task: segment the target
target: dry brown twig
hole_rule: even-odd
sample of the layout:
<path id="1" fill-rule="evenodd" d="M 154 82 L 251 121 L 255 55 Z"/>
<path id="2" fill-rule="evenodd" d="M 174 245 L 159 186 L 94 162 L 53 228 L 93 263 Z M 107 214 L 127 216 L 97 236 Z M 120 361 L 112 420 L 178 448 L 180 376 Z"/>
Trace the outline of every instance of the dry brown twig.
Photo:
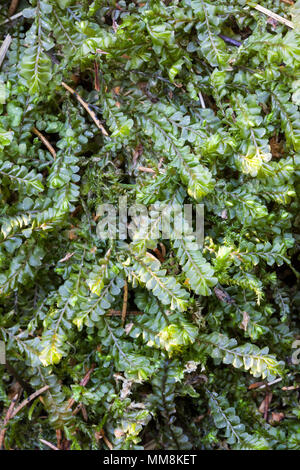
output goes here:
<path id="1" fill-rule="evenodd" d="M 260 405 L 259 408 L 259 412 L 263 414 L 265 422 L 266 421 L 268 420 L 268 416 L 269 408 L 272 398 L 272 394 L 271 392 L 267 392 L 264 399 Z"/>
<path id="2" fill-rule="evenodd" d="M 92 364 L 91 368 L 89 369 L 83 378 L 80 382 L 80 386 L 81 386 L 85 387 L 89 381 L 92 373 L 93 372 L 95 368 L 95 364 Z M 70 398 L 68 404 L 67 409 L 70 409 L 73 405 L 75 402 L 76 401 L 72 398 Z"/>
<path id="3" fill-rule="evenodd" d="M 94 111 L 91 110 L 88 104 L 83 100 L 79 94 L 68 85 L 66 83 L 62 82 L 61 81 L 62 86 L 74 96 L 75 96 L 78 101 L 92 118 L 96 125 L 101 131 L 103 135 L 108 136 L 108 134 L 104 127 L 96 116 Z"/>
<path id="4" fill-rule="evenodd" d="M 56 158 L 56 152 L 52 145 L 49 142 L 43 135 L 43 134 L 34 127 L 33 129 L 33 133 L 38 136 L 38 137 L 44 144 L 52 155 L 55 160 Z"/>
<path id="5" fill-rule="evenodd" d="M 12 37 L 8 34 L 5 38 L 1 46 L 0 51 L 0 68 L 5 57 L 10 45 L 12 41 Z"/>
<path id="6" fill-rule="evenodd" d="M 23 16 L 23 12 L 24 11 L 20 12 L 12 16 L 1 23 L 0 22 L 0 26 L 1 26 L 8 23 L 12 22 L 14 20 L 19 18 Z"/>
<path id="7" fill-rule="evenodd" d="M 10 6 L 9 5 L 8 15 L 11 17 L 15 12 L 18 6 L 19 2 L 19 0 L 12 0 Z"/>
<path id="8" fill-rule="evenodd" d="M 0 435 L 0 449 L 2 449 L 3 444 L 7 427 L 6 426 L 11 418 L 12 418 L 13 411 L 19 396 L 21 392 L 18 392 L 13 398 L 7 411 L 1 428 Z"/>
<path id="9" fill-rule="evenodd" d="M 71 252 L 73 253 L 67 253 L 63 258 L 58 261 L 61 263 L 62 263 L 69 260 L 75 253 L 76 252 Z"/>
<path id="10" fill-rule="evenodd" d="M 120 310 L 116 310 L 110 309 L 106 316 L 122 316 L 122 311 Z M 145 312 L 137 311 L 127 311 L 127 316 L 130 315 L 140 315 L 144 313 Z"/>
<path id="11" fill-rule="evenodd" d="M 99 73 L 99 69 L 98 64 L 95 60 L 94 65 L 94 71 L 95 75 L 94 82 L 94 86 L 95 90 L 99 92 L 100 90 Z"/>
<path id="12" fill-rule="evenodd" d="M 113 447 L 111 443 L 106 436 L 103 429 L 101 429 L 99 433 L 101 437 L 107 446 L 110 450 L 113 450 Z"/>
<path id="13" fill-rule="evenodd" d="M 45 386 L 31 394 L 31 395 L 21 402 L 21 403 L 13 412 L 11 416 L 11 418 L 15 417 L 17 413 L 29 403 L 37 397 L 46 391 L 50 388 L 49 385 L 45 385 Z"/>
<path id="14" fill-rule="evenodd" d="M 122 326 L 124 326 L 125 325 L 127 309 L 128 295 L 128 285 L 126 281 L 125 280 L 124 289 L 123 301 L 122 314 Z"/>
<path id="15" fill-rule="evenodd" d="M 292 29 L 296 28 L 292 22 L 292 21 L 286 19 L 277 14 L 266 8 L 261 6 L 261 5 L 258 4 L 253 7 L 256 9 L 256 10 L 277 21 L 287 26 Z"/>
<path id="16" fill-rule="evenodd" d="M 138 170 L 142 172 L 146 172 L 155 174 L 156 173 L 155 170 L 151 169 L 153 168 L 149 168 L 141 166 L 137 168 L 139 169 Z"/>
<path id="17" fill-rule="evenodd" d="M 161 263 L 163 263 L 165 260 L 163 255 L 159 249 L 158 248 L 154 248 L 153 250 L 156 255 L 156 256 Z"/>
<path id="18" fill-rule="evenodd" d="M 59 450 L 56 446 L 49 442 L 43 439 L 39 439 L 40 441 L 41 442 L 53 450 L 59 451 L 57 450 Z"/>
<path id="19" fill-rule="evenodd" d="M 286 391 L 296 390 L 300 389 L 300 386 L 286 386 L 281 388 L 283 389 L 281 390 Z"/>
<path id="20" fill-rule="evenodd" d="M 57 445 L 58 450 L 61 450 L 62 433 L 61 429 L 57 429 L 56 431 Z"/>

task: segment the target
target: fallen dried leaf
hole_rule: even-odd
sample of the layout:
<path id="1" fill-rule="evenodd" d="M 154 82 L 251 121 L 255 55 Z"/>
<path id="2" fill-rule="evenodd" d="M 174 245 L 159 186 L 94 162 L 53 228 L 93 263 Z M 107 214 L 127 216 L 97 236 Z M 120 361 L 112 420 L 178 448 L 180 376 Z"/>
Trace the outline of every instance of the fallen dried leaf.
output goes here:
<path id="1" fill-rule="evenodd" d="M 216 287 L 214 289 L 215 294 L 219 300 L 226 303 L 231 304 L 235 303 L 234 299 L 231 298 L 227 292 L 223 290 Z"/>
<path id="2" fill-rule="evenodd" d="M 74 240 L 77 239 L 76 228 L 74 228 L 68 231 L 68 237 L 70 240 Z"/>
<path id="3" fill-rule="evenodd" d="M 248 388 L 248 390 L 256 389 L 257 388 L 261 386 L 262 385 L 264 385 L 264 382 L 257 382 L 250 384 Z"/>
<path id="4" fill-rule="evenodd" d="M 264 419 L 267 420 L 268 412 L 270 403 L 271 403 L 272 398 L 273 394 L 270 392 L 268 393 L 267 393 L 264 399 L 259 407 L 259 412 L 263 414 L 264 415 Z"/>
<path id="5" fill-rule="evenodd" d="M 283 420 L 285 416 L 284 413 L 280 412 L 272 412 L 272 421 L 277 422 L 279 422 Z"/>
<path id="6" fill-rule="evenodd" d="M 247 329 L 250 318 L 247 312 L 245 311 L 243 311 L 243 319 L 240 325 L 238 326 L 245 331 L 247 331 Z"/>
<path id="7" fill-rule="evenodd" d="M 269 141 L 270 146 L 272 155 L 275 158 L 279 158 L 282 156 L 283 152 L 283 146 L 281 142 L 279 142 L 277 136 L 272 136 Z"/>
<path id="8" fill-rule="evenodd" d="M 137 161 L 138 157 L 139 158 L 143 151 L 143 147 L 142 144 L 138 144 L 136 148 L 134 149 L 133 156 L 133 164 L 135 165 Z"/>

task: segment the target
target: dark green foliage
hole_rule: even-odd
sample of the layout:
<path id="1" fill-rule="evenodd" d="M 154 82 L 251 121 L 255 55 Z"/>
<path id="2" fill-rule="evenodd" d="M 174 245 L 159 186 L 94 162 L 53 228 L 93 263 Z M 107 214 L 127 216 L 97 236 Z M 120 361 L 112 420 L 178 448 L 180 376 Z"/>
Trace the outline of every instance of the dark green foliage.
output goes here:
<path id="1" fill-rule="evenodd" d="M 18 3 L 23 15 L 7 23 L 7 2 L 1 2 L 1 42 L 9 32 L 13 39 L 0 70 L 0 339 L 6 342 L 7 359 L 32 392 L 48 384 L 50 389 L 22 410 L 9 422 L 4 443 L 5 448 L 42 449 L 41 438 L 56 444 L 56 430 L 61 430 L 71 449 L 107 449 L 109 441 L 115 449 L 167 448 L 171 449 L 300 449 L 299 366 L 292 359 L 294 341 L 299 339 L 299 246 L 300 78 L 300 3 L 290 6 L 281 1 L 264 1 L 260 4 L 295 23 L 295 29 L 271 23 L 244 0 L 119 1 L 23 0 Z M 116 204 L 126 195 L 128 205 L 135 203 L 151 205 L 151 216 L 160 227 L 159 209 L 166 219 L 175 204 L 205 204 L 204 246 L 198 249 L 193 234 L 182 240 L 164 240 L 148 231 L 142 241 L 131 217 L 132 239 L 102 241 L 97 234 L 98 204 Z M 0 403 L 4 416 L 11 399 L 15 379 L 9 370 L 0 364 Z M 66 90 L 62 81 L 74 89 L 108 132 L 105 136 L 75 96 Z M 127 321 L 122 324 L 123 292 L 128 285 Z M 271 388 L 273 397 L 265 414 L 258 409 Z M 57 156 L 47 148 L 34 128 L 52 144 Z M 219 34 L 241 42 L 240 48 L 226 43 Z M 248 387 L 256 381 L 275 382 L 262 388 Z M 90 369 L 88 384 L 79 384 Z"/>

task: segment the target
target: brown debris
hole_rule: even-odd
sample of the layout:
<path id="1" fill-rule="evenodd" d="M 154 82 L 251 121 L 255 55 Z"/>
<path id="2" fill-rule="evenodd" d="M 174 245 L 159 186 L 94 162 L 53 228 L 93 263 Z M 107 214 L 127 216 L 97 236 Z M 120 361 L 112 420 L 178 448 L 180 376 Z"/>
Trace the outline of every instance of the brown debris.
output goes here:
<path id="1" fill-rule="evenodd" d="M 126 281 L 125 280 L 124 289 L 123 303 L 122 312 L 122 323 L 123 327 L 125 325 L 127 309 L 128 295 L 128 285 Z"/>
<path id="2" fill-rule="evenodd" d="M 56 152 L 52 145 L 50 143 L 43 135 L 39 130 L 34 127 L 32 130 L 34 134 L 36 134 L 38 137 L 43 143 L 47 148 L 52 155 L 55 160 L 56 156 Z"/>
<path id="3" fill-rule="evenodd" d="M 216 297 L 221 301 L 229 304 L 233 304 L 235 303 L 234 299 L 232 299 L 226 291 L 222 289 L 215 287 L 214 290 Z"/>
<path id="4" fill-rule="evenodd" d="M 153 250 L 156 255 L 156 256 L 161 263 L 163 263 L 165 260 L 163 255 L 159 249 L 157 248 L 156 248 Z"/>
<path id="5" fill-rule="evenodd" d="M 40 441 L 41 442 L 53 450 L 59 451 L 58 450 L 60 449 L 58 448 L 54 445 L 48 441 L 43 439 L 39 439 Z"/>
<path id="6" fill-rule="evenodd" d="M 1 66 L 3 61 L 9 48 L 12 41 L 12 37 L 8 34 L 5 38 L 0 48 L 0 68 Z"/>
<path id="7" fill-rule="evenodd" d="M 263 383 L 265 382 L 259 381 L 261 382 L 256 382 L 249 385 L 248 390 L 252 390 L 260 387 L 265 384 Z"/>
<path id="8" fill-rule="evenodd" d="M 272 18 L 277 21 L 284 24 L 292 29 L 296 28 L 295 27 L 293 23 L 289 20 L 286 19 L 266 8 L 258 4 L 252 7 L 254 8 L 258 11 L 264 14 L 270 18 Z"/>
<path id="9" fill-rule="evenodd" d="M 94 69 L 95 75 L 94 86 L 95 90 L 99 92 L 100 90 L 99 73 L 99 67 L 97 61 L 95 61 L 94 64 Z"/>
<path id="10" fill-rule="evenodd" d="M 6 426 L 11 418 L 13 413 L 14 408 L 19 397 L 19 394 L 16 394 L 12 400 L 10 405 L 8 409 L 4 418 L 3 425 L 2 423 L 0 434 L 0 449 L 2 449 L 6 432 Z"/>
<path id="11" fill-rule="evenodd" d="M 116 310 L 110 309 L 106 316 L 122 316 L 122 311 L 120 310 Z M 128 311 L 127 313 L 127 317 L 129 315 L 139 315 L 144 313 L 145 312 L 137 311 Z"/>
<path id="12" fill-rule="evenodd" d="M 9 5 L 8 15 L 11 17 L 15 12 L 18 6 L 19 2 L 19 0 L 12 0 L 10 6 Z"/>
<path id="13" fill-rule="evenodd" d="M 61 449 L 62 432 L 60 429 L 57 429 L 56 432 L 57 444 L 57 448 L 60 449 Z"/>
<path id="14" fill-rule="evenodd" d="M 272 156 L 275 158 L 280 158 L 282 155 L 284 150 L 283 149 L 283 145 L 282 143 L 278 141 L 278 137 L 276 136 L 272 136 L 270 139 L 269 143 L 270 145 Z"/>
<path id="15" fill-rule="evenodd" d="M 143 148 L 142 144 L 139 143 L 135 149 L 134 148 L 133 157 L 133 164 L 135 165 L 138 159 L 141 155 L 143 152 Z"/>
<path id="16" fill-rule="evenodd" d="M 285 391 L 297 390 L 300 389 L 300 386 L 288 386 L 286 387 L 282 387 L 282 390 Z"/>
<path id="17" fill-rule="evenodd" d="M 77 238 L 76 229 L 77 231 L 76 227 L 72 227 L 68 232 L 68 238 L 71 240 L 76 240 Z"/>
<path id="18" fill-rule="evenodd" d="M 92 364 L 91 368 L 89 369 L 83 378 L 80 382 L 80 386 L 85 387 L 89 381 L 92 373 L 93 372 L 95 368 L 95 364 Z M 70 409 L 73 405 L 75 402 L 76 401 L 72 398 L 70 398 L 68 402 L 67 410 L 68 409 Z"/>
<path id="19" fill-rule="evenodd" d="M 271 418 L 273 422 L 279 422 L 283 420 L 285 416 L 284 413 L 280 412 L 272 412 L 272 418 Z"/>
<path id="20" fill-rule="evenodd" d="M 96 116 L 95 112 L 94 111 L 90 109 L 89 104 L 84 101 L 78 93 L 65 83 L 61 81 L 62 86 L 70 93 L 74 96 L 75 96 L 78 101 L 83 107 L 86 111 L 91 117 L 96 125 L 101 131 L 103 135 L 108 136 L 108 134 L 104 127 Z"/>
<path id="21" fill-rule="evenodd" d="M 259 407 L 259 412 L 263 414 L 264 416 L 265 421 L 267 421 L 268 417 L 269 406 L 271 402 L 273 396 L 271 392 L 267 392 L 265 397 L 260 406 Z"/>
<path id="22" fill-rule="evenodd" d="M 71 252 L 73 253 L 67 253 L 63 258 L 58 261 L 61 263 L 62 263 L 69 260 L 75 253 L 76 252 Z"/>
<path id="23" fill-rule="evenodd" d="M 243 319 L 240 325 L 238 326 L 245 331 L 247 331 L 248 324 L 250 319 L 249 314 L 245 311 L 243 311 Z"/>
<path id="24" fill-rule="evenodd" d="M 146 172 L 154 174 L 156 173 L 155 170 L 154 170 L 151 168 L 141 166 L 137 169 L 142 172 Z"/>
<path id="25" fill-rule="evenodd" d="M 49 385 L 45 385 L 45 386 L 31 394 L 31 395 L 21 402 L 21 404 L 12 412 L 11 417 L 12 418 L 17 415 L 18 412 L 33 400 L 40 395 L 46 391 L 50 388 Z"/>

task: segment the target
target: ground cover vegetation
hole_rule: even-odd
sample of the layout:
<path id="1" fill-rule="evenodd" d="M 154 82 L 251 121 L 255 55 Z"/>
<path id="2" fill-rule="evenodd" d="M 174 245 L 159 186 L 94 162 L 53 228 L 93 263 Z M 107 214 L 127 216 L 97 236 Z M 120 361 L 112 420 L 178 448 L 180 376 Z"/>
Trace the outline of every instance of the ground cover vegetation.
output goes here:
<path id="1" fill-rule="evenodd" d="M 1 3 L 0 106 L 0 338 L 6 346 L 6 364 L 0 365 L 1 447 L 8 449 L 48 449 L 50 444 L 59 449 L 300 449 L 299 366 L 295 346 L 299 337 L 299 243 L 300 79 L 300 2 L 273 0 L 259 3 L 273 15 L 258 10 L 255 3 L 242 0 L 125 1 L 23 0 Z M 160 226 L 159 209 L 164 203 L 169 210 L 176 204 L 204 204 L 205 224 L 203 247 L 196 249 L 193 235 L 179 240 L 152 239 L 151 233 L 142 240 L 134 238 L 101 240 L 97 234 L 99 204 L 117 205 L 120 197 L 127 196 L 127 204 L 149 205 Z"/>

